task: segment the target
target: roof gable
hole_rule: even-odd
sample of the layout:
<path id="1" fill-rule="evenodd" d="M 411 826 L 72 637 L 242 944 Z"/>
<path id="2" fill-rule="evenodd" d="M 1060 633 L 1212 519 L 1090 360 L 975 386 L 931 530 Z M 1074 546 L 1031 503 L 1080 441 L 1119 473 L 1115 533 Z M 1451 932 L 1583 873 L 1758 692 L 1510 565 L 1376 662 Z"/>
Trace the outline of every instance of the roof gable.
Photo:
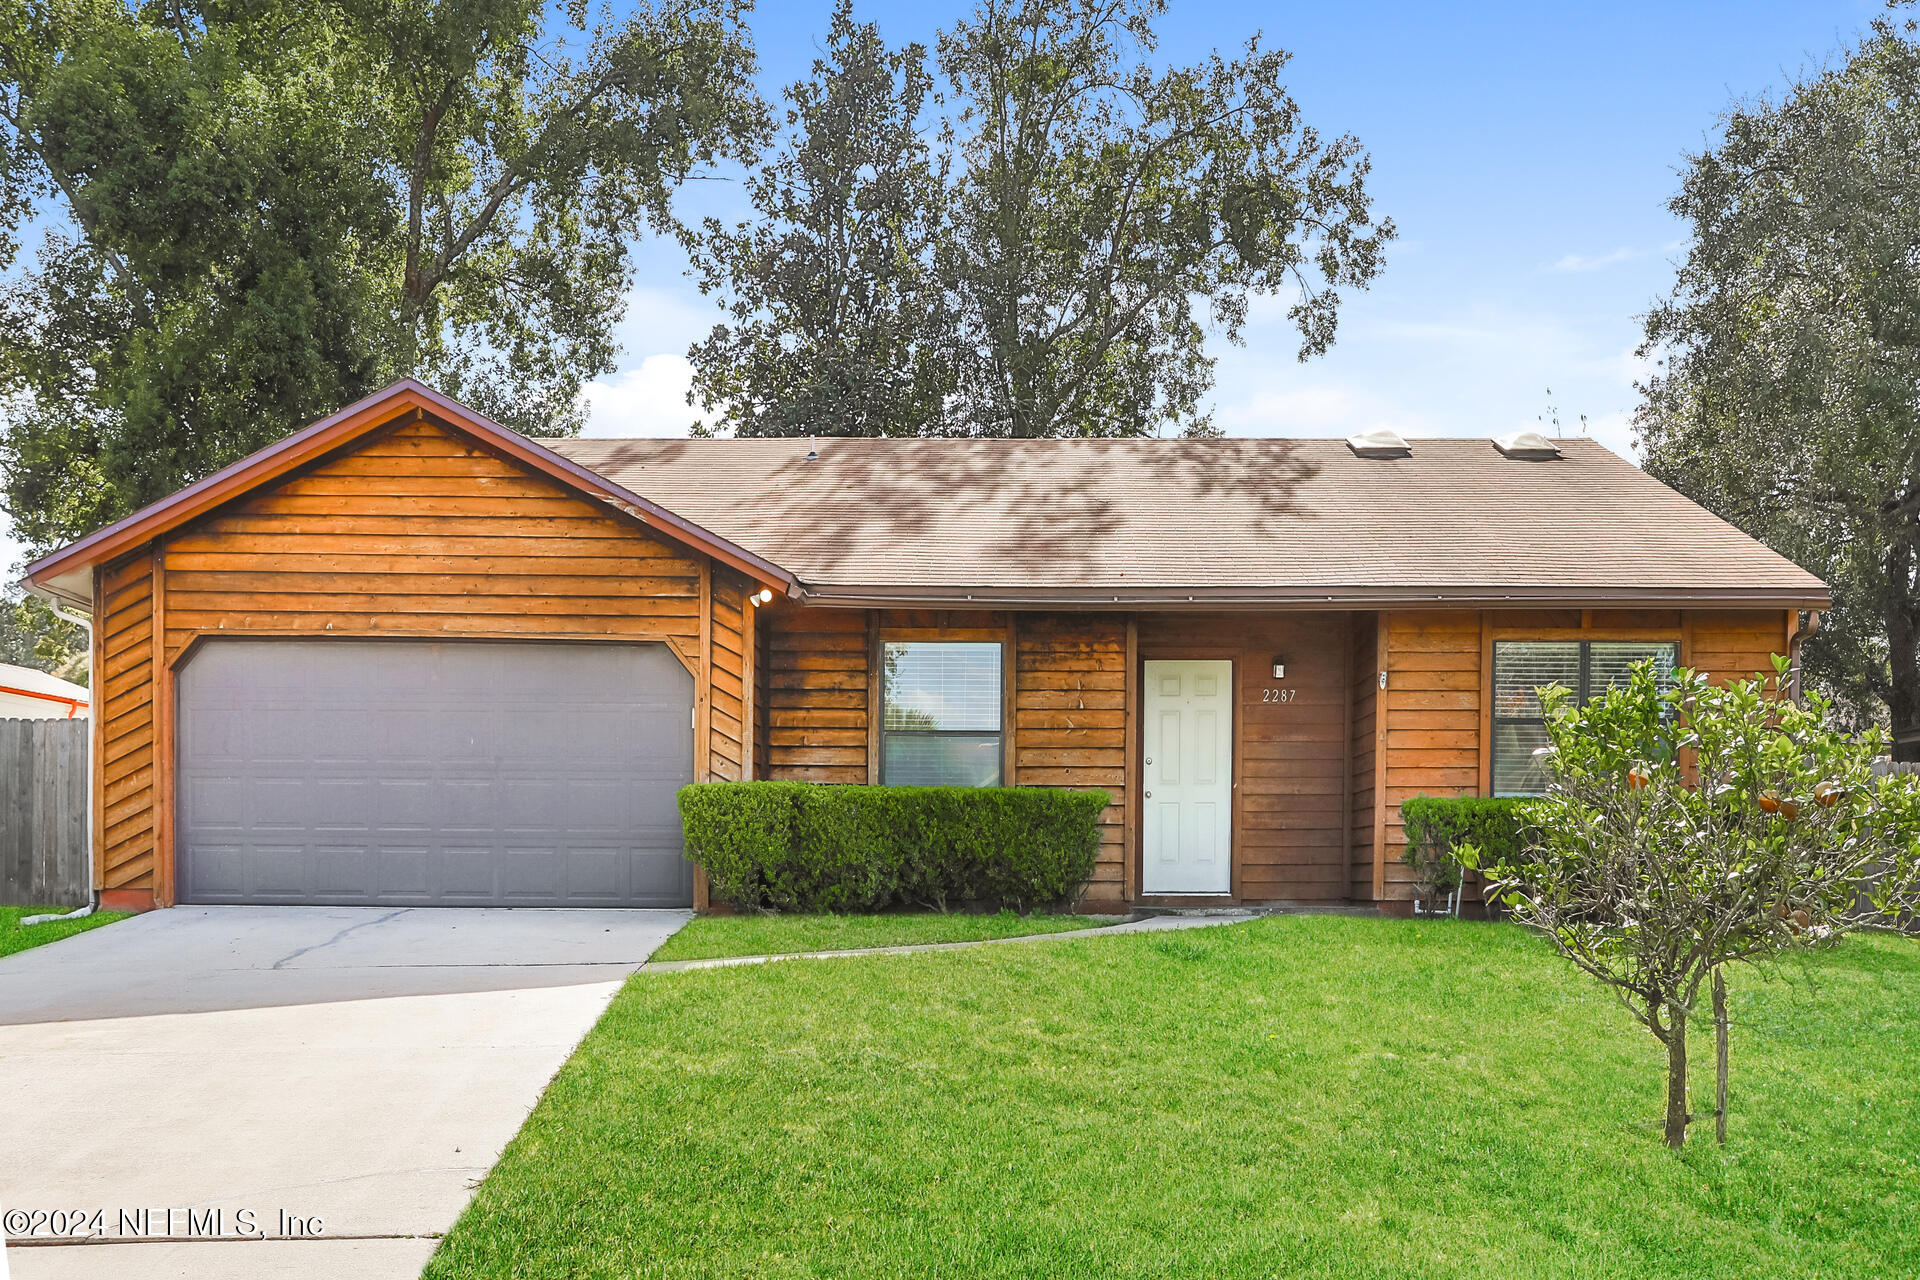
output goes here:
<path id="1" fill-rule="evenodd" d="M 87 608 L 91 599 L 91 569 L 171 531 L 243 495 L 269 484 L 416 411 L 614 510 L 619 511 L 764 583 L 797 594 L 797 580 L 776 564 L 591 471 L 542 444 L 510 430 L 411 379 L 402 380 L 28 566 L 25 579 L 35 587 Z"/>

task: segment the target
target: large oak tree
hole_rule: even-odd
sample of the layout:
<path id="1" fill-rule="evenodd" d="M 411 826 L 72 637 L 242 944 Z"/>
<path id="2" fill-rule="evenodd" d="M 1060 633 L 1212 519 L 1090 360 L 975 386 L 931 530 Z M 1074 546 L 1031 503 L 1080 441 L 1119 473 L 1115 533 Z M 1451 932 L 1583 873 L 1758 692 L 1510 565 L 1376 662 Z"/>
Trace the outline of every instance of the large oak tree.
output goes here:
<path id="1" fill-rule="evenodd" d="M 754 222 L 708 230 L 702 284 L 719 292 L 729 320 L 692 351 L 697 393 L 725 426 L 744 434 L 1136 435 L 1209 429 L 1203 401 L 1213 382 L 1209 335 L 1239 341 L 1254 296 L 1290 296 L 1304 360 L 1331 344 L 1343 292 L 1366 287 L 1379 271 L 1393 225 L 1372 216 L 1367 157 L 1351 136 L 1326 137 L 1307 124 L 1283 85 L 1288 55 L 1251 38 L 1238 52 L 1167 69 L 1153 58 L 1164 0 L 990 0 L 940 35 L 932 80 L 916 47 L 889 54 L 843 3 L 829 55 L 792 91 L 788 136 L 753 189 Z M 921 122 L 934 88 L 942 90 L 943 119 Z"/>
<path id="2" fill-rule="evenodd" d="M 115 0 L 0 0 L 0 332 L 0 464 L 16 532 L 35 549 L 58 543 L 179 487 L 403 373 L 420 376 L 524 431 L 561 434 L 578 428 L 583 383 L 611 369 L 636 236 L 668 224 L 674 188 L 706 163 L 754 155 L 764 135 L 764 109 L 751 88 L 753 59 L 738 0 L 661 0 L 591 17 L 584 0 L 558 8 L 524 0 L 334 0 L 327 2 L 172 0 L 128 6 Z"/>
<path id="3" fill-rule="evenodd" d="M 1663 358 L 1636 418 L 1646 469 L 1828 580 L 1836 606 L 1805 649 L 1808 674 L 1858 711 L 1889 710 L 1897 759 L 1920 759 L 1920 203 L 1920 52 L 1906 33 L 1883 21 L 1844 63 L 1801 79 L 1778 100 L 1747 103 L 1729 112 L 1718 144 L 1689 159 L 1673 208 L 1693 233 L 1672 297 L 1649 314 L 1646 350 Z"/>
<path id="4" fill-rule="evenodd" d="M 700 286 L 722 298 L 728 318 L 691 350 L 695 399 L 737 435 L 919 435 L 938 432 L 958 377 L 950 306 L 935 262 L 947 212 L 946 168 L 935 156 L 922 128 L 933 90 L 923 46 L 887 50 L 875 26 L 855 21 L 849 0 L 840 0 L 825 49 L 808 77 L 787 88 L 784 136 L 748 179 L 747 194 L 757 217 L 733 227 L 711 219 L 689 245 Z"/>

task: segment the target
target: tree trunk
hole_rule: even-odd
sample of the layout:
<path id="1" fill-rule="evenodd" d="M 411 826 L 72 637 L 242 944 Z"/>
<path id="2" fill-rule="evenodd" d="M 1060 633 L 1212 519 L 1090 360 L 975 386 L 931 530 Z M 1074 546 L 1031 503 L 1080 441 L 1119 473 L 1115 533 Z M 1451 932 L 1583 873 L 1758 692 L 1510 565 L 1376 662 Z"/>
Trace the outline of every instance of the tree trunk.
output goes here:
<path id="1" fill-rule="evenodd" d="M 1724 1146 L 1727 1138 L 1729 1054 L 1729 1023 L 1727 1011 L 1726 988 L 1722 969 L 1716 965 L 1712 975 L 1712 1006 L 1716 1032 L 1716 1097 L 1715 1126 L 1717 1143 Z"/>
<path id="2" fill-rule="evenodd" d="M 1896 546 L 1887 558 L 1888 593 L 1884 621 L 1887 635 L 1890 683 L 1888 703 L 1893 744 L 1891 757 L 1897 761 L 1920 761 L 1920 638 L 1916 634 L 1909 582 L 1912 555 L 1905 545 Z"/>
<path id="3" fill-rule="evenodd" d="M 1667 1104 L 1665 1126 L 1665 1138 L 1668 1146 L 1676 1149 L 1685 1146 L 1689 1119 L 1686 1029 L 1687 1014 L 1676 1006 L 1668 1005 L 1669 1023 L 1666 1041 L 1668 1052 Z"/>

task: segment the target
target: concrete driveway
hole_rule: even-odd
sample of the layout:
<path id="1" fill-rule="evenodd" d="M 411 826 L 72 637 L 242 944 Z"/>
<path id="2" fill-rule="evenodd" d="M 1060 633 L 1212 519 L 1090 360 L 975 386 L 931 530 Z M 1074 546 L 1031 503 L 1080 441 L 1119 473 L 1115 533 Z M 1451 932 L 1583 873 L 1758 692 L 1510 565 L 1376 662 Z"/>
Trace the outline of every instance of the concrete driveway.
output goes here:
<path id="1" fill-rule="evenodd" d="M 628 974 L 689 918 L 681 911 L 187 907 L 153 913 L 0 960 L 0 1208 L 102 1212 L 102 1238 L 144 1237 L 143 1242 L 23 1245 L 15 1221 L 6 1255 L 14 1280 L 96 1276 L 230 1278 L 415 1276 L 556 1072 Z"/>

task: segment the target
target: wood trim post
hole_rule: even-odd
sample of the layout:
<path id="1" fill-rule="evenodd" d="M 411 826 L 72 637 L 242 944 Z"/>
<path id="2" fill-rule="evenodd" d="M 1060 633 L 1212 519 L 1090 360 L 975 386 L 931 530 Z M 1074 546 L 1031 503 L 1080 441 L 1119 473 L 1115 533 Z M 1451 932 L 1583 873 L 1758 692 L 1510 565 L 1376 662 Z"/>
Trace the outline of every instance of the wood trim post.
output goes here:
<path id="1" fill-rule="evenodd" d="M 153 544 L 150 563 L 150 644 L 153 663 L 150 694 L 154 744 L 152 786 L 154 809 L 153 880 L 155 904 L 165 908 L 175 904 L 175 873 L 174 806 L 175 798 L 173 669 L 166 656 L 166 571 L 164 546 L 158 540 Z"/>
<path id="2" fill-rule="evenodd" d="M 1123 899 L 1130 904 L 1139 899 L 1141 882 L 1140 799 L 1142 780 L 1140 763 L 1143 726 L 1140 721 L 1140 657 L 1137 619 L 1128 616 L 1125 633 L 1124 714 L 1122 719 L 1126 728 L 1123 774 Z"/>
<path id="3" fill-rule="evenodd" d="M 1342 736 L 1341 847 L 1348 896 L 1351 894 L 1351 868 L 1354 816 L 1354 770 L 1355 654 L 1355 627 L 1358 615 L 1348 614 L 1342 631 L 1343 713 Z"/>
<path id="4" fill-rule="evenodd" d="M 883 669 L 880 614 L 878 610 L 868 610 L 867 615 L 867 737 L 866 784 L 877 785 L 881 780 L 880 766 Z"/>
<path id="5" fill-rule="evenodd" d="M 757 694 L 757 670 L 758 606 L 751 593 L 758 590 L 757 584 L 748 583 L 750 590 L 743 593 L 741 613 L 742 673 L 741 780 L 748 781 L 755 779 L 755 749 L 757 737 L 757 717 L 759 713 Z"/>
<path id="6" fill-rule="evenodd" d="M 1389 662 L 1390 649 L 1389 636 L 1391 615 L 1384 612 L 1377 615 L 1375 658 L 1376 662 L 1376 714 L 1375 737 L 1375 799 L 1373 819 L 1373 895 L 1375 902 L 1384 901 L 1386 868 L 1385 863 L 1386 823 L 1390 774 L 1387 749 L 1389 716 L 1386 696 L 1391 685 Z"/>
<path id="7" fill-rule="evenodd" d="M 1018 614 L 1010 611 L 1007 616 L 1003 646 L 1002 730 L 1003 748 L 1002 785 L 1019 785 L 1017 738 L 1017 700 L 1019 680 L 1019 641 Z"/>
<path id="8" fill-rule="evenodd" d="M 105 659 L 106 612 L 105 608 L 104 567 L 96 565 L 91 569 L 93 586 L 93 625 L 90 629 L 92 656 L 89 733 L 91 752 L 89 763 L 92 813 L 89 822 L 92 859 L 92 888 L 97 892 L 104 888 L 105 830 L 105 782 L 107 721 Z"/>
<path id="9" fill-rule="evenodd" d="M 1238 902 L 1245 899 L 1243 841 L 1246 824 L 1242 810 L 1242 764 L 1246 757 L 1245 738 L 1247 716 L 1243 714 L 1242 693 L 1244 673 L 1249 663 L 1243 650 L 1230 658 L 1230 678 L 1229 713 L 1232 718 L 1230 739 L 1229 844 L 1229 887 L 1231 900 Z"/>
<path id="10" fill-rule="evenodd" d="M 714 780 L 712 767 L 711 718 L 711 691 L 713 671 L 712 562 L 703 558 L 700 562 L 699 585 L 699 612 L 698 669 L 696 673 L 696 697 L 694 711 L 695 779 L 702 782 Z"/>
<path id="11" fill-rule="evenodd" d="M 1491 796 L 1493 681 L 1493 654 L 1494 644 L 1490 615 L 1485 611 L 1481 612 L 1481 686 L 1479 726 L 1479 793 L 1483 796 Z"/>
<path id="12" fill-rule="evenodd" d="M 702 556 L 699 560 L 699 629 L 697 669 L 695 673 L 695 702 L 693 711 L 694 777 L 697 782 L 713 781 L 711 729 L 711 689 L 713 673 L 713 622 L 712 561 Z M 706 913 L 710 908 L 710 889 L 704 868 L 695 863 L 692 906 L 697 913 Z"/>

